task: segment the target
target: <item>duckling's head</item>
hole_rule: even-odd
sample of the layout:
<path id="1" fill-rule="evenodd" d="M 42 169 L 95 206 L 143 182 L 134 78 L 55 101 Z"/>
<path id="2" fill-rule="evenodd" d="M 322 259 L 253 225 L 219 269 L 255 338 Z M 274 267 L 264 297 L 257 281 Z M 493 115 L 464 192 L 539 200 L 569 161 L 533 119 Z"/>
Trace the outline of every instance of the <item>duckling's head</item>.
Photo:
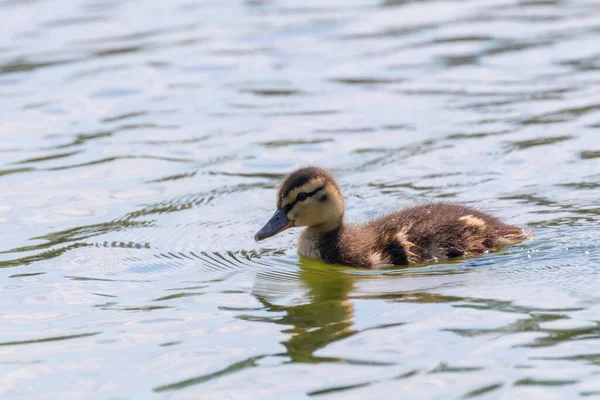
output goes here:
<path id="1" fill-rule="evenodd" d="M 277 211 L 267 223 L 255 236 L 255 240 L 259 241 L 275 235 L 289 228 L 306 226 L 317 231 L 325 232 L 339 227 L 342 222 L 344 211 L 344 204 L 342 195 L 333 177 L 324 169 L 317 167 L 303 167 L 293 172 L 285 178 L 279 188 L 277 195 Z"/>

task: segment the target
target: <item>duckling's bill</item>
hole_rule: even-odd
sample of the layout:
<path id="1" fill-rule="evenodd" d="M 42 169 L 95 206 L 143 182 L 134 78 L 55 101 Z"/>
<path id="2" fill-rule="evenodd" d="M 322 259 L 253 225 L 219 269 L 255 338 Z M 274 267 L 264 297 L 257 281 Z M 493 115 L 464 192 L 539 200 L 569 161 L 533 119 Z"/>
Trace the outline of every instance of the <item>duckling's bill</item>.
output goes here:
<path id="1" fill-rule="evenodd" d="M 274 236 L 279 233 L 294 226 L 294 223 L 287 216 L 284 210 L 279 209 L 275 213 L 271 218 L 255 235 L 254 239 L 258 241 Z"/>

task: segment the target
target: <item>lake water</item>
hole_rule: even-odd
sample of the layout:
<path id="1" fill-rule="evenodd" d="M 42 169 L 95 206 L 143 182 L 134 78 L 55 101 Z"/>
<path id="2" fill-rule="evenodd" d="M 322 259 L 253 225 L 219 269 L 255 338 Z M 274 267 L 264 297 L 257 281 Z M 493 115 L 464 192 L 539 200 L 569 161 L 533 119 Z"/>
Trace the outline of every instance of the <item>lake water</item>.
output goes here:
<path id="1" fill-rule="evenodd" d="M 527 399 L 600 398 L 600 96 L 600 2 L 593 0 L 380 1 L 370 0 L 214 0 L 210 1 L 0 0 L 0 290 L 0 398 L 5 399 L 386 399 Z M 277 183 L 291 168 L 310 163 L 326 166 L 336 175 L 346 197 L 348 220 L 359 221 L 414 203 L 446 199 L 474 205 L 536 233 L 532 240 L 484 257 L 418 267 L 370 271 L 324 265 L 296 256 L 294 229 L 257 245 L 252 236 L 273 213 Z"/>

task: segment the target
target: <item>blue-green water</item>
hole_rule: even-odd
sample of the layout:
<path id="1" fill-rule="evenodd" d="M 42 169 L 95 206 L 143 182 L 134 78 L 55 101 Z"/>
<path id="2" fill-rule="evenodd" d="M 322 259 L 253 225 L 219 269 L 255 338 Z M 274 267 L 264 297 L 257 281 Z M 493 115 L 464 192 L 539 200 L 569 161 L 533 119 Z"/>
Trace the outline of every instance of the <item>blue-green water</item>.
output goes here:
<path id="1" fill-rule="evenodd" d="M 600 4 L 596 1 L 377 1 L 373 0 L 155 1 L 1 0 L 0 5 L 0 289 L 0 398 L 5 399 L 273 399 L 332 398 L 509 399 L 600 398 L 600 251 L 598 247 L 600 168 Z M 348 219 L 356 221 L 419 202 L 444 199 L 474 205 L 538 234 L 532 240 L 483 258 L 382 271 L 360 271 L 299 260 L 294 249 L 295 230 L 258 244 L 251 238 L 273 212 L 276 188 L 283 174 L 306 162 L 327 166 L 338 178 L 346 197 Z"/>

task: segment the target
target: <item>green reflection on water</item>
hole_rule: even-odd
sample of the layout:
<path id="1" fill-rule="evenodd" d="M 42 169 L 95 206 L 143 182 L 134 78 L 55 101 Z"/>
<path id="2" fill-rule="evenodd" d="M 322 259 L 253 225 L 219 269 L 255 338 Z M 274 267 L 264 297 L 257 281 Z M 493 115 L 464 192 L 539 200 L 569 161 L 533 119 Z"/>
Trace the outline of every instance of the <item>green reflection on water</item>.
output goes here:
<path id="1" fill-rule="evenodd" d="M 271 322 L 292 327 L 282 331 L 291 335 L 290 339 L 283 343 L 292 362 L 339 362 L 343 360 L 318 357 L 312 354 L 317 350 L 335 341 L 351 336 L 357 332 L 352 327 L 354 310 L 348 296 L 354 286 L 355 276 L 342 272 L 342 270 L 302 257 L 299 263 L 299 277 L 308 290 L 307 294 L 310 299 L 310 303 L 283 307 L 271 304 L 265 297 L 256 296 L 270 311 L 285 311 L 285 316 L 281 318 L 273 318 Z"/>

